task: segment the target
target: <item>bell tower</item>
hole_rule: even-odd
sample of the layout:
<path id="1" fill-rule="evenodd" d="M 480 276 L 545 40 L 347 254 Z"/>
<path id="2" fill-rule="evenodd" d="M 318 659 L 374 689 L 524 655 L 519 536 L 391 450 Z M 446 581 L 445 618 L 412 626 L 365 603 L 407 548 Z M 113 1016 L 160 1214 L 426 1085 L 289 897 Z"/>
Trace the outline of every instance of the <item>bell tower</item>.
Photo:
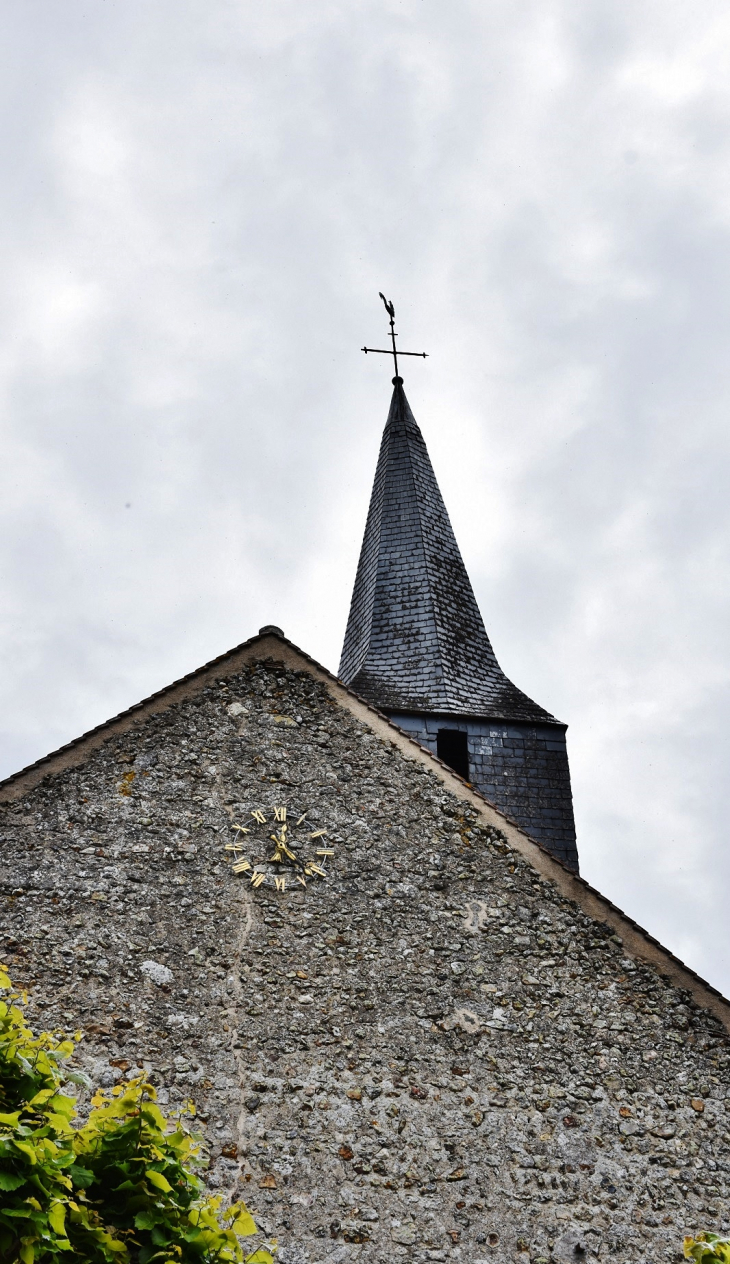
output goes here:
<path id="1" fill-rule="evenodd" d="M 578 859 L 564 724 L 528 698 L 504 674 L 491 647 L 422 436 L 406 398 L 401 377 L 396 373 L 390 409 L 382 440 L 339 669 L 339 678 L 441 759 L 577 873 Z"/>

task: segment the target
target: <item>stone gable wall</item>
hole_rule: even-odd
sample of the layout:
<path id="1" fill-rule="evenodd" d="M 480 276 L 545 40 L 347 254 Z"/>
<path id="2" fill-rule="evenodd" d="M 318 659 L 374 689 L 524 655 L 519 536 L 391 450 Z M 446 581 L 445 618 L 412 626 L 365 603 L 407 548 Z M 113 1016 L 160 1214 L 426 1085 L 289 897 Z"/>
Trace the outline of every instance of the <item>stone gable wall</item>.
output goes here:
<path id="1" fill-rule="evenodd" d="M 29 1018 L 36 1025 L 86 1029 L 81 1058 L 105 1085 L 144 1067 L 170 1109 L 193 1098 L 211 1147 L 210 1186 L 241 1193 L 257 1213 L 265 1238 L 278 1237 L 282 1264 L 403 1261 L 565 1261 L 596 1257 L 624 1264 L 675 1259 L 684 1230 L 727 1226 L 728 1037 L 720 1022 L 652 969 L 629 958 L 609 927 L 592 920 L 510 848 L 472 803 L 450 792 L 441 776 L 374 734 L 310 675 L 268 663 L 242 671 L 108 739 L 82 766 L 54 774 L 0 811 L 2 949 L 17 982 L 30 987 Z M 329 830 L 337 850 L 331 879 L 306 892 L 253 891 L 225 860 L 231 822 L 284 801 Z"/>

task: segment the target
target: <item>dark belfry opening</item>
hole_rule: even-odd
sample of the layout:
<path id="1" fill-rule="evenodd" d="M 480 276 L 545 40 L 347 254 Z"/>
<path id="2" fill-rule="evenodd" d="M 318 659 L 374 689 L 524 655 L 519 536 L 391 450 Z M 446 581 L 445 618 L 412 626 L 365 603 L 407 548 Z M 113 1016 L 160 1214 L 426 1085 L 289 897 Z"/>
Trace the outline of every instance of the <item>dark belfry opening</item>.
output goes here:
<path id="1" fill-rule="evenodd" d="M 458 730 L 442 728 L 437 731 L 437 756 L 465 780 L 469 782 L 469 766 L 467 740 L 467 733 Z"/>

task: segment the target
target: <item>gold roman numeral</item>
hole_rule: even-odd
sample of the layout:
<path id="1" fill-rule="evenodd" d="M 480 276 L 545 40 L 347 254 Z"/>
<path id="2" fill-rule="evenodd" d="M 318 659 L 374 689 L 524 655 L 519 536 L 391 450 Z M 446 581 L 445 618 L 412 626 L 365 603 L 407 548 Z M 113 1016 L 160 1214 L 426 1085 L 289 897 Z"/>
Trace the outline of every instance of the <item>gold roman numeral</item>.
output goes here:
<path id="1" fill-rule="evenodd" d="M 251 815 L 260 825 L 266 823 L 266 818 L 264 814 L 261 810 L 257 809 L 256 810 L 252 810 Z"/>
<path id="2" fill-rule="evenodd" d="M 335 854 L 333 849 L 317 849 L 316 852 L 317 855 L 323 857 L 333 856 Z"/>
<path id="3" fill-rule="evenodd" d="M 275 886 L 278 891 L 284 891 L 286 883 L 286 878 L 282 876 L 282 877 L 274 877 Z"/>
<path id="4" fill-rule="evenodd" d="M 309 835 L 310 839 L 314 840 L 327 834 L 328 831 L 325 829 L 321 829 L 314 832 Z"/>
<path id="5" fill-rule="evenodd" d="M 245 834 L 249 833 L 251 831 L 249 829 L 238 824 L 234 823 L 231 827 L 235 830 L 241 832 Z"/>
<path id="6" fill-rule="evenodd" d="M 254 888 L 258 888 L 265 880 L 266 876 L 265 872 L 253 871 L 249 881 Z"/>
<path id="7" fill-rule="evenodd" d="M 247 859 L 237 861 L 233 864 L 232 871 L 236 874 L 249 871 L 251 868 L 251 864 Z"/>
<path id="8" fill-rule="evenodd" d="M 286 822 L 287 810 L 285 805 L 281 807 L 274 807 L 275 816 L 275 820 L 279 822 Z"/>
<path id="9" fill-rule="evenodd" d="M 308 875 L 316 874 L 323 877 L 326 876 L 325 871 L 318 865 L 310 861 L 305 870 Z"/>

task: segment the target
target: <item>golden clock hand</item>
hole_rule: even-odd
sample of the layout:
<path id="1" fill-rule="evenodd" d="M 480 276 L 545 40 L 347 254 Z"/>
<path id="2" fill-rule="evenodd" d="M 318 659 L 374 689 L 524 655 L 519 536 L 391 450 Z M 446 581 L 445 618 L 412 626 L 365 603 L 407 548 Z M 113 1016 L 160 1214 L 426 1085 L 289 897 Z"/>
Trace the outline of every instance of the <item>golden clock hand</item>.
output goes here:
<path id="1" fill-rule="evenodd" d="M 281 836 L 271 835 L 271 840 L 276 844 L 276 851 L 272 860 L 281 861 L 282 853 L 290 859 L 296 861 L 297 857 L 286 844 L 285 839 Z"/>

